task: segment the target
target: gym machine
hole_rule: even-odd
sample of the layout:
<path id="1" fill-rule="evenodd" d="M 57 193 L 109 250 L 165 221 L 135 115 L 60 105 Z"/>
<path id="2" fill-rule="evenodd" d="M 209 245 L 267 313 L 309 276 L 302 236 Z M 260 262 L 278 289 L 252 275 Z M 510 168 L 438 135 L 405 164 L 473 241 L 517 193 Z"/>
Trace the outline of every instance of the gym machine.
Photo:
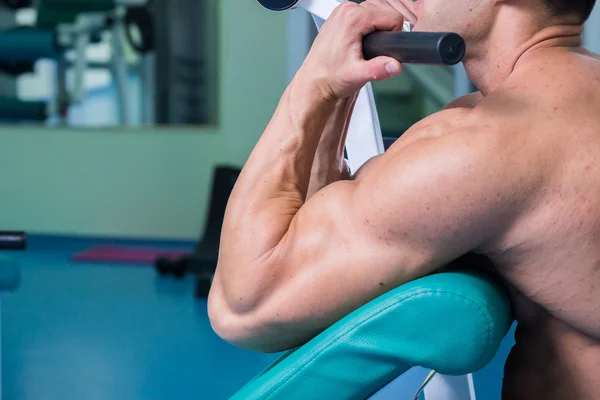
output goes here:
<path id="1" fill-rule="evenodd" d="M 25 232 L 19 231 L 0 231 L 0 251 L 22 251 L 27 249 L 27 236 Z"/>
<path id="2" fill-rule="evenodd" d="M 133 17 L 129 10 L 145 8 L 147 0 L 103 0 L 81 1 L 53 0 L 41 0 L 38 5 L 38 15 L 37 28 L 55 30 L 58 42 L 63 50 L 73 50 L 74 56 L 72 60 L 68 60 L 64 52 L 57 58 L 56 80 L 57 84 L 53 108 L 59 111 L 59 123 L 65 124 L 65 111 L 69 106 L 81 104 L 86 95 L 85 80 L 86 72 L 90 67 L 109 70 L 117 88 L 116 108 L 120 125 L 129 125 L 132 119 L 132 108 L 127 89 L 129 72 L 125 54 L 125 40 L 131 40 L 130 28 L 136 20 L 139 10 Z M 111 59 L 106 65 L 88 63 L 86 54 L 89 45 L 99 42 L 104 32 L 111 32 Z M 72 65 L 73 71 L 73 83 L 71 92 L 67 90 L 66 78 L 67 72 Z"/>
<path id="3" fill-rule="evenodd" d="M 24 232 L 12 231 L 0 231 L 0 297 L 4 297 L 15 291 L 18 287 L 20 282 L 20 270 L 18 262 L 11 258 L 2 256 L 2 253 L 6 251 L 22 251 L 27 249 L 27 237 Z M 1 381 L 0 383 L 0 394 L 1 392 Z M 0 356 L 1 354 L 1 347 L 0 349 Z M 1 368 L 1 361 L 0 363 L 0 370 Z"/>
<path id="4" fill-rule="evenodd" d="M 0 119 L 8 121 L 33 121 L 66 124 L 69 107 L 82 103 L 86 95 L 86 72 L 91 68 L 109 70 L 117 87 L 116 104 L 119 122 L 125 125 L 131 121 L 133 115 L 127 89 L 129 72 L 125 54 L 127 41 L 138 54 L 144 55 L 152 49 L 154 28 L 147 0 L 89 0 L 85 1 L 49 0 L 40 0 L 36 2 L 21 0 L 0 0 L 0 4 L 4 7 L 5 19 L 15 20 L 7 15 L 26 8 L 36 10 L 36 19 L 32 26 L 16 26 L 12 23 L 0 32 L 0 70 L 4 73 L 6 81 L 15 81 L 20 75 L 34 72 L 35 63 L 44 59 L 54 61 L 56 65 L 53 95 L 50 100 L 25 101 L 18 98 L 15 90 L 9 90 L 0 97 Z M 105 31 L 111 33 L 111 55 L 109 63 L 92 63 L 87 61 L 87 51 L 90 45 L 100 42 Z M 72 71 L 72 88 L 67 88 L 67 74 Z M 153 84 L 153 78 L 143 84 Z"/>
<path id="5" fill-rule="evenodd" d="M 196 297 L 203 298 L 208 296 L 218 259 L 221 230 L 228 200 L 241 170 L 237 167 L 226 165 L 216 166 L 213 176 L 213 182 L 211 190 L 211 197 L 207 222 L 202 236 L 192 254 L 175 260 L 160 256 L 155 262 L 155 267 L 158 273 L 163 276 L 172 275 L 178 278 L 182 278 L 187 274 L 194 274 L 197 279 L 195 293 Z"/>

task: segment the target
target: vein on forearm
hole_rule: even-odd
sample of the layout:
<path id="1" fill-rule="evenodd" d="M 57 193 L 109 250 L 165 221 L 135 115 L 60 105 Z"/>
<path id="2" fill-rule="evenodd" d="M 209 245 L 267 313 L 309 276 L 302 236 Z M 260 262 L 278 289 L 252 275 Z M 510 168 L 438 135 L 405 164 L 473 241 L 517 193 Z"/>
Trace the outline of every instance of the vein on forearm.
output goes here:
<path id="1" fill-rule="evenodd" d="M 311 178 L 307 198 L 308 199 L 325 187 L 334 182 L 345 179 L 349 179 L 349 175 L 344 158 L 344 150 L 347 133 L 354 106 L 356 100 L 356 96 L 338 101 L 331 115 L 326 124 L 314 157 L 311 173 Z"/>
<path id="2" fill-rule="evenodd" d="M 294 217 L 306 200 L 315 155 L 325 127 L 333 112 L 334 106 L 330 103 L 324 101 L 307 86 L 292 83 L 285 92 L 273 117 L 249 158 L 240 176 L 230 199 L 224 222 L 221 249 L 221 264 L 226 270 L 231 265 L 250 264 L 265 255 L 279 243 L 286 233 Z"/>

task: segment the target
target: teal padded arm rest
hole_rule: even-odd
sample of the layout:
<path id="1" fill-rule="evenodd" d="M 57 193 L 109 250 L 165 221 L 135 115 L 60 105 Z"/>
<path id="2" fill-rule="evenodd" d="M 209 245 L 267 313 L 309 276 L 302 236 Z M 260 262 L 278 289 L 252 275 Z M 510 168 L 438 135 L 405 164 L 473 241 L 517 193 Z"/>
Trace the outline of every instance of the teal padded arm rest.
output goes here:
<path id="1" fill-rule="evenodd" d="M 18 287 L 20 283 L 20 270 L 18 262 L 16 260 L 6 257 L 0 255 L 0 293 L 5 293 L 15 291 Z"/>
<path id="2" fill-rule="evenodd" d="M 382 296 L 347 316 L 302 347 L 288 352 L 232 397 L 233 400 L 295 400 L 322 399 L 335 400 L 366 399 L 412 367 L 421 366 L 445 375 L 461 375 L 476 372 L 492 360 L 513 321 L 510 302 L 505 289 L 484 273 L 462 272 L 439 273 L 404 285 Z"/>

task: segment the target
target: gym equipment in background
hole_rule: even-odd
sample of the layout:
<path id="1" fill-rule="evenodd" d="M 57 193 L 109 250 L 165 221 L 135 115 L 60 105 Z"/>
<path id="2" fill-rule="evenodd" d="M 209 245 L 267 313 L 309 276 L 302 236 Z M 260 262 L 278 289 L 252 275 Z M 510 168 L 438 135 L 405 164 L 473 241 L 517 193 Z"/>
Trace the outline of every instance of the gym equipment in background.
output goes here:
<path id="1" fill-rule="evenodd" d="M 12 10 L 16 10 L 26 8 L 28 8 L 32 6 L 33 0 L 1 0 L 1 4 L 7 8 Z"/>
<path id="2" fill-rule="evenodd" d="M 27 246 L 27 236 L 25 232 L 15 231 L 0 231 L 0 297 L 4 297 L 17 290 L 21 280 L 21 273 L 19 263 L 14 259 L 1 255 L 5 251 L 19 251 L 26 250 Z M 0 360 L 2 359 L 1 354 L 1 346 L 0 349 Z M 1 392 L 1 381 L 0 383 L 0 394 Z M 1 360 L 0 362 L 0 371 L 1 369 Z"/>
<path id="3" fill-rule="evenodd" d="M 25 232 L 19 231 L 0 231 L 0 251 L 11 250 L 27 250 L 27 236 Z"/>
<path id="4" fill-rule="evenodd" d="M 196 297 L 206 297 L 209 292 L 218 260 L 221 230 L 228 200 L 241 170 L 237 167 L 226 165 L 219 165 L 214 170 L 212 179 L 211 196 L 206 224 L 201 238 L 191 252 L 175 250 L 165 250 L 157 248 L 127 246 L 101 245 L 92 247 L 72 255 L 70 259 L 74 262 L 83 262 L 140 265 L 153 265 L 160 276 L 173 276 L 177 278 L 182 278 L 189 274 L 193 275 L 197 278 L 195 293 Z"/>
<path id="5" fill-rule="evenodd" d="M 154 15 L 149 6 L 144 6 L 142 7 L 129 7 L 126 12 L 125 19 L 125 29 L 127 39 L 131 47 L 141 54 L 147 54 L 155 50 L 155 44 Z"/>
<path id="6" fill-rule="evenodd" d="M 158 273 L 163 276 L 172 275 L 181 278 L 188 274 L 193 274 L 197 276 L 196 297 L 204 297 L 208 296 L 218 259 L 221 231 L 225 214 L 227 203 L 241 170 L 232 166 L 222 165 L 216 167 L 213 176 L 212 192 L 207 221 L 202 237 L 192 254 L 176 259 L 164 256 L 158 257 L 155 262 L 155 266 Z"/>
<path id="7" fill-rule="evenodd" d="M 85 85 L 85 71 L 92 66 L 87 60 L 87 47 L 105 32 L 111 32 L 111 55 L 110 62 L 105 65 L 94 64 L 94 68 L 104 68 L 111 72 L 117 91 L 115 100 L 120 125 L 128 125 L 132 119 L 132 112 L 128 94 L 128 68 L 125 56 L 125 43 L 126 39 L 125 18 L 128 6 L 139 7 L 147 4 L 145 0 L 39 0 L 37 27 L 47 29 L 55 29 L 58 33 L 60 44 L 64 47 L 73 49 L 75 53 L 74 60 L 69 60 L 62 56 L 58 61 L 57 76 L 58 88 L 55 101 L 55 108 L 62 110 L 73 104 L 78 104 L 82 102 L 86 94 Z M 71 62 L 73 66 L 73 90 L 69 93 L 66 88 L 66 75 Z M 61 118 L 59 122 L 65 124 L 65 118 Z"/>
<path id="8" fill-rule="evenodd" d="M 97 245 L 74 254 L 69 258 L 73 262 L 104 263 L 115 264 L 148 265 L 153 265 L 155 261 L 158 257 L 163 257 L 172 260 L 180 259 L 189 255 L 189 252 L 140 247 L 105 245 Z"/>
<path id="9" fill-rule="evenodd" d="M 55 59 L 61 56 L 63 49 L 59 44 L 56 31 L 39 29 L 31 27 L 14 27 L 0 31 L 0 69 L 6 76 L 2 86 L 3 94 L 0 98 L 0 120 L 11 123 L 16 122 L 28 121 L 45 122 L 53 112 L 52 106 L 45 101 L 22 100 L 16 97 L 16 83 L 9 84 L 8 76 L 13 77 L 13 81 L 22 74 L 34 72 L 35 63 L 42 59 Z M 9 89 L 13 85 L 13 90 Z"/>
<path id="10" fill-rule="evenodd" d="M 117 88 L 116 102 L 120 123 L 126 125 L 133 117 L 128 97 L 128 69 L 125 51 L 127 38 L 125 24 L 128 7 L 134 8 L 138 12 L 133 14 L 139 16 L 147 6 L 147 0 L 40 0 L 36 2 L 2 0 L 9 10 L 19 10 L 26 7 L 36 7 L 37 17 L 34 26 L 11 26 L 0 32 L 0 70 L 6 74 L 7 78 L 3 78 L 1 94 L 6 98 L 0 103 L 0 119 L 17 122 L 22 121 L 55 122 L 59 124 L 66 124 L 69 108 L 82 102 L 86 94 L 85 81 L 86 71 L 91 68 L 105 68 L 111 72 Z M 39 102 L 21 101 L 16 94 L 16 80 L 21 74 L 34 72 L 36 61 L 47 59 L 56 61 L 56 70 L 55 91 L 51 101 L 44 108 Z M 104 32 L 110 32 L 112 40 L 110 62 L 103 65 L 87 62 L 87 51 L 90 44 L 99 42 Z M 72 70 L 73 83 L 71 90 L 67 90 L 67 74 Z M 149 26 L 141 24 L 145 29 L 143 38 L 147 39 Z M 149 80 L 145 85 L 152 85 L 154 80 Z M 12 85 L 9 77 L 13 78 Z M 39 112 L 43 108 L 45 112 Z"/>
<path id="11" fill-rule="evenodd" d="M 35 66 L 35 62 L 14 62 L 0 61 L 0 72 L 13 77 L 17 77 L 23 74 L 30 73 L 34 72 Z"/>
<path id="12" fill-rule="evenodd" d="M 159 125 L 199 125 L 216 124 L 218 120 L 218 78 L 219 41 L 215 39 L 217 32 L 219 2 L 214 0 L 154 0 L 152 10 L 156 32 L 161 32 L 154 36 L 156 93 L 153 97 L 154 122 Z"/>
<path id="13" fill-rule="evenodd" d="M 111 12 L 116 8 L 124 3 L 119 1 L 111 0 L 37 0 L 35 5 L 38 12 L 37 27 L 44 28 L 55 28 L 61 25 L 70 25 L 74 24 L 79 16 L 85 14 L 106 14 Z M 143 2 L 133 0 L 133 5 L 138 5 Z"/>
<path id="14" fill-rule="evenodd" d="M 0 121 L 45 121 L 50 115 L 49 105 L 44 101 L 28 101 L 5 97 L 0 97 Z"/>
<path id="15" fill-rule="evenodd" d="M 33 62 L 42 59 L 54 59 L 61 55 L 63 50 L 59 44 L 57 31 L 51 30 L 46 30 L 29 27 L 17 27 L 9 29 L 0 32 L 0 56 L 3 61 L 18 62 Z"/>
<path id="16" fill-rule="evenodd" d="M 218 3 L 208 0 L 39 0 L 30 4 L 37 10 L 37 18 L 30 31 L 54 35 L 61 53 L 55 57 L 48 57 L 56 62 L 56 86 L 48 110 L 50 116 L 45 123 L 67 125 L 69 107 L 81 104 L 86 95 L 86 71 L 93 69 L 110 71 L 116 87 L 115 110 L 118 125 L 131 125 L 141 115 L 140 122 L 146 125 L 204 125 L 217 123 L 218 108 L 218 44 L 211 33 L 216 31 Z M 34 72 L 34 64 L 46 55 L 32 50 L 28 52 L 29 63 L 16 62 L 9 52 L 0 53 L 0 68 L 17 79 L 20 74 Z M 87 61 L 86 56 L 88 46 L 107 36 L 109 32 L 111 53 L 109 61 Z M 128 89 L 130 74 L 138 76 L 141 82 L 141 104 L 131 104 L 134 98 Z M 17 97 L 16 83 L 13 92 L 0 92 L 4 97 Z M 37 44 L 46 43 L 45 39 L 26 43 L 30 48 Z M 72 80 L 72 85 L 68 85 L 67 74 Z M 133 108 L 140 106 L 141 114 Z M 0 42 L 9 46 L 12 42 Z"/>

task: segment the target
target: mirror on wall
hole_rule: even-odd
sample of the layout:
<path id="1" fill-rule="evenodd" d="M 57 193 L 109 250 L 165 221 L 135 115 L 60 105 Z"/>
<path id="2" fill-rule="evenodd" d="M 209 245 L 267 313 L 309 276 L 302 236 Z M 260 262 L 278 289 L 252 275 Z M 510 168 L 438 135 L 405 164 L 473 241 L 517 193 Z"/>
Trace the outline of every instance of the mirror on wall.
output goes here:
<path id="1" fill-rule="evenodd" d="M 213 126 L 218 124 L 217 79 L 217 2 L 207 0 L 0 0 L 0 124 L 83 127 L 164 126 Z"/>

